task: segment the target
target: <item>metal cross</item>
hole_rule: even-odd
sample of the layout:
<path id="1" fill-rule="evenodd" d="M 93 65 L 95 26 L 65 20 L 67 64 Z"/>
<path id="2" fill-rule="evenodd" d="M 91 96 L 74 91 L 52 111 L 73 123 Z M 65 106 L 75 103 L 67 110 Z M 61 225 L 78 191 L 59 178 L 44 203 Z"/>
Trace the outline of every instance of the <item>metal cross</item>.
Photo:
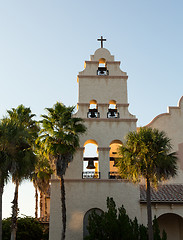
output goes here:
<path id="1" fill-rule="evenodd" d="M 103 41 L 107 41 L 106 40 L 105 38 L 104 40 L 102 35 L 100 39 L 98 39 L 96 40 L 101 42 L 101 48 L 103 48 Z"/>

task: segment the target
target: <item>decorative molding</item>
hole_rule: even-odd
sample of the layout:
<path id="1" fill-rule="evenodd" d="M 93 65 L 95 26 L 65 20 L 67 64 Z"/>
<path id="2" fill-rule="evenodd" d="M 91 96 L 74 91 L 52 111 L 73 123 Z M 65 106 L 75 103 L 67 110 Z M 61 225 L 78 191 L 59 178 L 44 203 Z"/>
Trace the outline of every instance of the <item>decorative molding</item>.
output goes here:
<path id="1" fill-rule="evenodd" d="M 122 79 L 127 80 L 128 78 L 128 76 L 121 76 L 117 75 L 119 76 L 116 76 L 112 75 L 114 76 L 107 75 L 103 76 L 105 75 L 77 75 L 78 80 L 80 78 L 97 78 L 112 79 Z"/>
<path id="2" fill-rule="evenodd" d="M 172 114 L 169 113 L 163 113 L 158 115 L 152 120 L 151 121 L 151 122 L 146 125 L 145 126 L 145 127 L 149 127 L 154 121 L 163 116 L 167 116 Z"/>
<path id="3" fill-rule="evenodd" d="M 164 116 L 171 116 L 172 112 L 171 114 L 171 110 L 179 110 L 180 112 L 181 108 L 181 101 L 183 100 L 183 96 L 182 96 L 179 101 L 178 104 L 178 106 L 169 106 L 168 108 L 168 112 L 167 113 L 163 113 L 158 115 L 151 120 L 151 122 L 144 126 L 147 127 L 151 126 L 152 122 L 153 123 L 158 119 Z"/>
<path id="4" fill-rule="evenodd" d="M 130 105 L 127 103 L 117 103 L 116 106 L 119 107 L 127 107 Z M 97 105 L 102 107 L 103 106 L 109 106 L 109 103 L 98 103 L 97 101 Z M 90 104 L 88 103 L 77 103 L 78 106 L 88 106 L 89 108 Z"/>
<path id="5" fill-rule="evenodd" d="M 118 104 L 117 102 L 116 106 L 119 107 L 128 107 L 129 105 L 129 103 L 123 104 L 118 103 L 120 104 Z"/>
<path id="6" fill-rule="evenodd" d="M 88 106 L 89 108 L 90 104 L 91 103 L 77 103 L 78 106 Z"/>
<path id="7" fill-rule="evenodd" d="M 119 61 L 106 61 L 106 64 L 115 64 L 120 65 L 121 62 Z M 87 60 L 86 59 L 85 64 L 99 64 L 99 61 L 91 61 L 93 60 L 89 61 Z"/>
<path id="8" fill-rule="evenodd" d="M 114 118 L 83 118 L 84 121 L 89 122 L 103 122 L 101 121 L 106 122 L 137 122 L 137 119 L 136 118 L 132 119 Z"/>
<path id="9" fill-rule="evenodd" d="M 92 183 L 99 182 L 103 183 L 102 182 L 114 183 L 119 182 L 117 183 L 125 182 L 129 182 L 128 180 L 122 179 L 96 179 L 92 178 L 94 179 L 65 179 L 65 182 L 75 182 L 73 183 L 78 182 L 90 182 Z"/>
<path id="10" fill-rule="evenodd" d="M 110 151 L 111 148 L 109 147 L 98 147 L 97 149 L 100 151 Z"/>

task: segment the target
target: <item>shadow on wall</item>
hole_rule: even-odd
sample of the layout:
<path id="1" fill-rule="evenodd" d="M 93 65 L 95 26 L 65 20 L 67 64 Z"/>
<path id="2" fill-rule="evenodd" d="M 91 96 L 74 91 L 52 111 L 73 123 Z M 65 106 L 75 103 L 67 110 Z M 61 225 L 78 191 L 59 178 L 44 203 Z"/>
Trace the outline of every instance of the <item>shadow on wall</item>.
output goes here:
<path id="1" fill-rule="evenodd" d="M 157 218 L 161 233 L 162 233 L 163 229 L 164 229 L 167 234 L 167 239 L 170 240 L 182 240 L 183 238 L 183 218 L 176 214 L 168 213 L 166 214 L 164 214 Z"/>

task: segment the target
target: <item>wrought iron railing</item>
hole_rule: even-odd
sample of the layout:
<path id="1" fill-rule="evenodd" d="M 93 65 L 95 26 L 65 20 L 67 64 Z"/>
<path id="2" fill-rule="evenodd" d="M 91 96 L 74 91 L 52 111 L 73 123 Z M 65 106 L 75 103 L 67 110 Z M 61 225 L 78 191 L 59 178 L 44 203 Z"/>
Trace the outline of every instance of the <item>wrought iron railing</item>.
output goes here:
<path id="1" fill-rule="evenodd" d="M 88 172 L 82 172 L 82 178 L 85 179 L 100 179 L 100 172 L 96 172 L 92 171 L 93 172 L 86 171 Z"/>
<path id="2" fill-rule="evenodd" d="M 121 179 L 121 178 L 118 172 L 109 172 L 109 179 Z"/>
<path id="3" fill-rule="evenodd" d="M 38 221 L 42 223 L 49 223 L 50 216 L 49 215 L 47 216 L 42 217 L 36 219 L 38 220 Z"/>

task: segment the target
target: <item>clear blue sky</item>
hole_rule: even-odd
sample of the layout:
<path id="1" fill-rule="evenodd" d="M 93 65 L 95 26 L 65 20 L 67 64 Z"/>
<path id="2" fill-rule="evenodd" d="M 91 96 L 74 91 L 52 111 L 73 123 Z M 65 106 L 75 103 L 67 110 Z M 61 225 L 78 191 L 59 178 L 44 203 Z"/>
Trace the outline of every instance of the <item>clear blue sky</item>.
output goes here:
<path id="1" fill-rule="evenodd" d="M 69 0 L 65 1 L 59 0 L 15 0 L 8 0 L 0 2 L 0 118 L 6 114 L 6 110 L 21 104 L 30 107 L 38 117 L 43 113 L 45 107 L 51 107 L 56 101 L 60 101 L 67 105 L 77 105 L 77 73 L 83 70 L 85 60 L 89 60 L 90 55 L 100 46 L 96 39 L 102 35 L 108 39 L 104 46 L 114 55 L 116 60 L 121 61 L 121 70 L 128 72 L 128 95 L 131 113 L 136 115 L 139 120 L 137 126 L 142 126 L 148 123 L 157 115 L 167 110 L 167 106 L 176 106 L 178 101 L 183 94 L 183 0 L 116 0 L 112 1 L 106 0 L 94 1 Z M 3 201 L 4 206 L 3 217 L 10 216 L 10 208 L 8 204 L 12 199 L 12 189 L 9 185 L 5 190 Z M 34 213 L 33 205 L 34 199 L 30 195 L 30 201 L 22 200 L 20 192 L 20 201 L 24 201 L 26 210 L 21 210 L 22 203 L 20 207 L 20 213 L 31 214 L 26 212 L 28 208 Z M 28 186 L 24 184 L 21 188 L 26 195 L 32 191 Z"/>

